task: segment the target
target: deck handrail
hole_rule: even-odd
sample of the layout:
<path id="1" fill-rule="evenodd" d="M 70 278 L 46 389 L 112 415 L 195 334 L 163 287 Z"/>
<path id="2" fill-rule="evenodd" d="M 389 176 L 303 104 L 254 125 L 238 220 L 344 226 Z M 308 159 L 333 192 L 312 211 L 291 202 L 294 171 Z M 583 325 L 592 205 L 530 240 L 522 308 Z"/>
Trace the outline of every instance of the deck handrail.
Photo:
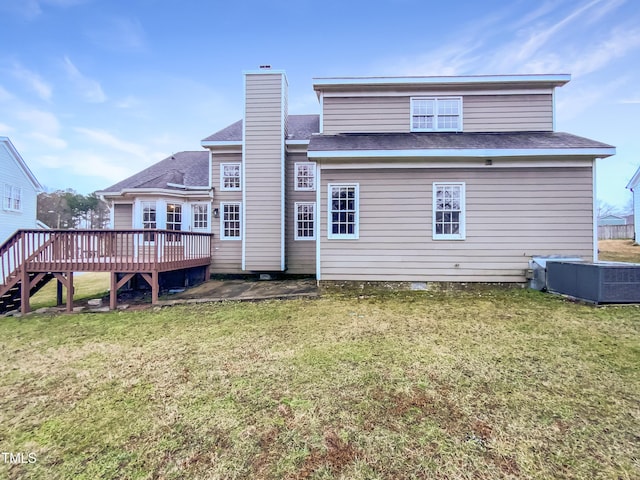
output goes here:
<path id="1" fill-rule="evenodd" d="M 142 271 L 174 269 L 203 263 L 211 259 L 211 233 L 155 229 L 81 230 L 43 229 L 24 229 L 18 231 L 0 246 L 0 286 L 8 284 L 9 280 L 17 275 L 23 265 L 31 272 L 76 271 Z"/>

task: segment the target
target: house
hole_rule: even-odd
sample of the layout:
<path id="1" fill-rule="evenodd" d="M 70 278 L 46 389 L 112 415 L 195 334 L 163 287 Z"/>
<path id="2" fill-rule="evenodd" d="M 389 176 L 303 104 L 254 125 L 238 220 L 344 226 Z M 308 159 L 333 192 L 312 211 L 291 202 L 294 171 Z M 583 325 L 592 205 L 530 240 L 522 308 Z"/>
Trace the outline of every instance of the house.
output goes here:
<path id="1" fill-rule="evenodd" d="M 205 152 L 180 152 L 100 193 L 113 207 L 113 225 L 117 228 L 199 229 L 213 233 L 211 273 L 271 273 L 310 274 L 323 281 L 405 281 L 524 282 L 529 259 L 535 255 L 567 255 L 593 259 L 597 256 L 597 231 L 595 201 L 595 160 L 616 154 L 613 146 L 555 130 L 555 90 L 570 81 L 570 75 L 511 75 L 443 77 L 371 77 L 317 78 L 312 84 L 320 105 L 320 115 L 288 115 L 287 82 L 285 71 L 265 68 L 244 73 L 244 118 L 200 141 Z"/>
<path id="2" fill-rule="evenodd" d="M 611 215 L 606 215 L 598 218 L 598 225 L 602 226 L 611 225 L 626 225 L 626 221 L 625 217 L 609 214 Z"/>
<path id="3" fill-rule="evenodd" d="M 634 225 L 634 238 L 637 244 L 640 238 L 640 167 L 639 167 L 625 188 L 629 189 L 632 193 L 633 203 L 633 216 L 634 220 L 632 222 Z"/>
<path id="4" fill-rule="evenodd" d="M 17 229 L 34 229 L 42 226 L 37 220 L 37 195 L 44 190 L 41 185 L 31 171 L 8 137 L 0 136 L 0 171 L 2 175 L 0 182 L 0 191 L 2 195 L 2 205 L 0 209 L 0 245 L 5 242 Z"/>

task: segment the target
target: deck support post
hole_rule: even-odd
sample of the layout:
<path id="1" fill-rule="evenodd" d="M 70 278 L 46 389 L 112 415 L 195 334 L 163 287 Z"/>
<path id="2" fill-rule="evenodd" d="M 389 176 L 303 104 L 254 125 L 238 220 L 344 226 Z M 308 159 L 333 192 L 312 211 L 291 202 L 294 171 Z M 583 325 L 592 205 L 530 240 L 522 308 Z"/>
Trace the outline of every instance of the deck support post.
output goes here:
<path id="1" fill-rule="evenodd" d="M 115 310 L 117 307 L 117 273 L 113 270 L 110 274 L 110 304 L 109 306 L 110 310 Z"/>
<path id="2" fill-rule="evenodd" d="M 74 293 L 73 280 L 73 272 L 67 272 L 67 292 L 66 311 L 70 313 L 73 311 L 73 297 Z"/>
<path id="3" fill-rule="evenodd" d="M 159 275 L 157 270 L 153 270 L 152 273 L 152 304 L 154 305 L 158 303 L 159 289 Z"/>
<path id="4" fill-rule="evenodd" d="M 73 272 L 53 273 L 54 277 L 61 283 L 65 286 L 67 291 L 66 300 L 66 311 L 70 313 L 73 311 L 73 297 L 74 293 L 73 278 Z M 67 274 L 65 278 L 65 273 Z"/>
<path id="5" fill-rule="evenodd" d="M 61 281 L 57 279 L 56 280 L 56 306 L 61 306 L 63 301 L 62 299 L 63 295 L 63 285 Z"/>
<path id="6" fill-rule="evenodd" d="M 21 273 L 21 313 L 26 314 L 30 312 L 30 282 L 29 275 L 26 268 L 26 265 L 23 265 Z"/>

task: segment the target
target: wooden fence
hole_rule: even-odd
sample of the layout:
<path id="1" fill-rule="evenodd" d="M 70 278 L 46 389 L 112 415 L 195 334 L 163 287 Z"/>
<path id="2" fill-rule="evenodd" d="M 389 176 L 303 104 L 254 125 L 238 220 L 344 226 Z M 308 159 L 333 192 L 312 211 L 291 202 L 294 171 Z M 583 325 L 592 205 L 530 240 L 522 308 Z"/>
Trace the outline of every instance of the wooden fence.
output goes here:
<path id="1" fill-rule="evenodd" d="M 634 224 L 628 224 L 626 225 L 602 225 L 598 226 L 598 240 L 624 239 L 634 239 Z"/>

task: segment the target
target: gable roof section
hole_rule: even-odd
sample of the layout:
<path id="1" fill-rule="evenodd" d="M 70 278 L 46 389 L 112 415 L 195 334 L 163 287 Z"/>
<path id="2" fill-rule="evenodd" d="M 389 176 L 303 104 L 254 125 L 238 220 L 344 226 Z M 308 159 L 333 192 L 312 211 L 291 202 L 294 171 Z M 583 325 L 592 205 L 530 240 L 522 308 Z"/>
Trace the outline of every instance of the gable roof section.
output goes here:
<path id="1" fill-rule="evenodd" d="M 150 189 L 173 190 L 177 192 L 187 189 L 194 189 L 198 188 L 204 190 L 208 189 L 209 179 L 209 151 L 183 151 L 168 157 L 138 173 L 99 192 L 103 194 L 120 194 L 127 190 L 138 189 Z"/>
<path id="2" fill-rule="evenodd" d="M 25 175 L 38 193 L 44 191 L 43 187 L 29 168 L 24 160 L 18 152 L 8 137 L 0 136 L 0 143 L 8 150 L 9 154 L 16 162 Z"/>
<path id="3" fill-rule="evenodd" d="M 639 167 L 627 185 L 626 188 L 632 190 L 630 191 L 634 191 L 636 187 L 640 184 L 640 167 Z"/>
<path id="4" fill-rule="evenodd" d="M 615 154 L 615 148 L 600 142 L 562 132 L 521 132 L 487 133 L 427 132 L 423 133 L 386 133 L 319 135 L 313 136 L 308 147 L 308 158 L 375 158 L 398 157 L 491 157 L 579 155 L 584 156 L 607 157 Z"/>
<path id="5" fill-rule="evenodd" d="M 288 136 L 286 140 L 309 140 L 313 134 L 319 132 L 319 115 L 315 114 L 309 115 L 288 115 Z M 242 119 L 236 122 L 202 140 L 201 144 L 204 146 L 219 145 L 229 142 L 237 143 L 242 142 Z"/>

